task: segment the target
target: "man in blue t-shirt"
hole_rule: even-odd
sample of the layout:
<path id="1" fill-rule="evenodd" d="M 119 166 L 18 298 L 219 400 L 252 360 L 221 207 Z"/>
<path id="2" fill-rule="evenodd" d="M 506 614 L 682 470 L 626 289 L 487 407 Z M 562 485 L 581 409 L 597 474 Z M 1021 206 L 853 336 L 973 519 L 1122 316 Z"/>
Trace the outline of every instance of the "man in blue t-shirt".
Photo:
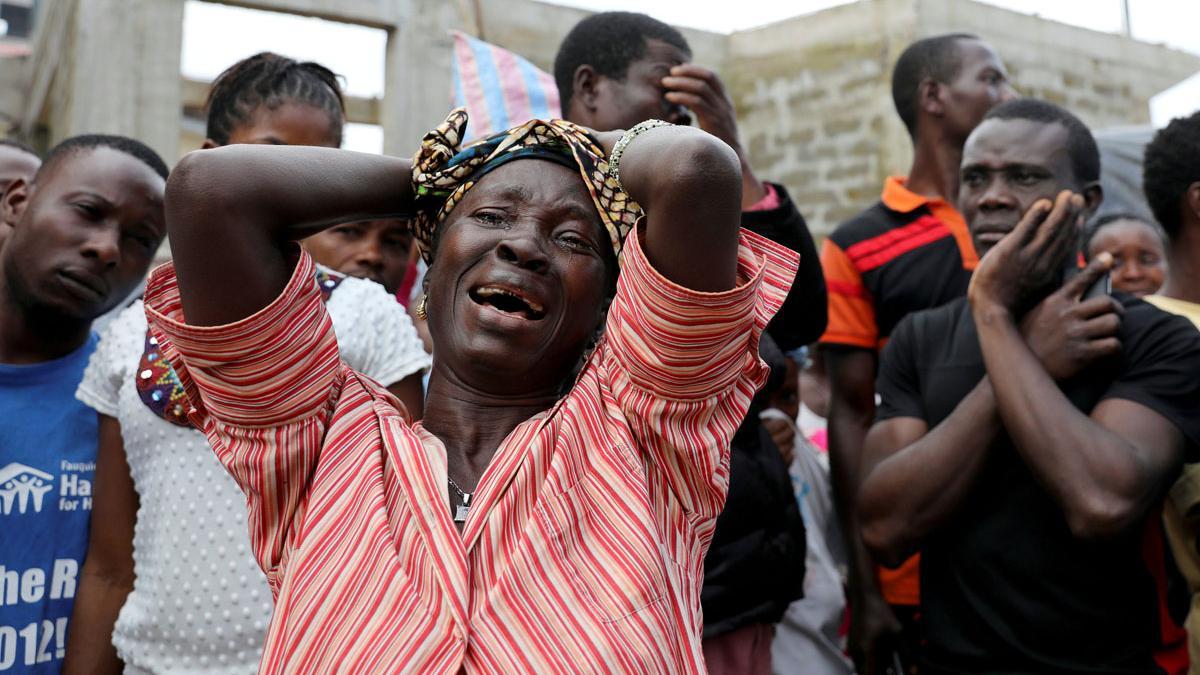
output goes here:
<path id="1" fill-rule="evenodd" d="M 163 197 L 168 168 L 155 152 L 138 141 L 118 136 L 88 135 L 70 138 L 52 149 L 33 179 L 18 178 L 9 185 L 0 202 L 0 220 L 10 233 L 0 254 L 0 673 L 58 673 L 65 653 L 68 624 L 87 541 L 99 430 L 96 413 L 75 399 L 74 393 L 97 340 L 91 329 L 92 321 L 128 296 L 141 280 L 165 234 Z"/>

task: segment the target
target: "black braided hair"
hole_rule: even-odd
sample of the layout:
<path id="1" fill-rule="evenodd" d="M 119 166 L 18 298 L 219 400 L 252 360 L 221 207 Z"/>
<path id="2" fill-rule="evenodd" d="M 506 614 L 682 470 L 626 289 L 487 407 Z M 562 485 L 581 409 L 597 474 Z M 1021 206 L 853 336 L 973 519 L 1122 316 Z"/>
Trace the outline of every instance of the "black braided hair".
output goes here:
<path id="1" fill-rule="evenodd" d="M 345 109 L 343 96 L 336 73 L 315 62 L 301 62 L 270 52 L 261 52 L 236 63 L 221 73 L 213 83 L 206 102 L 207 114 L 206 137 L 220 145 L 225 145 L 236 128 L 252 121 L 253 115 L 262 106 L 272 109 L 286 103 L 297 102 L 308 104 L 328 112 L 336 143 L 341 146 Z"/>

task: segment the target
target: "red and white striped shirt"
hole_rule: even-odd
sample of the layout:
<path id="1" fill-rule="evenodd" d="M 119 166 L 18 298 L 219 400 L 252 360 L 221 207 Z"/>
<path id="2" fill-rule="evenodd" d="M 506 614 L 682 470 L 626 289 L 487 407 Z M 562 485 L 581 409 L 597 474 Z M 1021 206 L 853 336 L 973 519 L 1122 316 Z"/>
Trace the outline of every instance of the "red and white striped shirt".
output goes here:
<path id="1" fill-rule="evenodd" d="M 739 252 L 739 287 L 723 293 L 701 293 L 682 288 L 659 275 L 646 259 L 635 234 L 627 244 L 606 332 L 570 393 L 555 406 L 519 425 L 502 444 L 481 479 L 462 533 L 457 532 L 448 507 L 446 458 L 443 444 L 420 425 L 409 423 L 385 389 L 340 362 L 334 334 L 305 253 L 281 296 L 254 316 L 226 326 L 198 327 L 184 324 L 172 267 L 156 269 L 146 291 L 146 313 L 195 406 L 191 415 L 247 496 L 251 544 L 277 599 L 259 672 L 570 673 L 587 672 L 702 673 L 700 589 L 703 559 L 728 486 L 728 443 L 768 371 L 757 355 L 758 337 L 783 300 L 798 267 L 794 252 L 744 231 Z"/>

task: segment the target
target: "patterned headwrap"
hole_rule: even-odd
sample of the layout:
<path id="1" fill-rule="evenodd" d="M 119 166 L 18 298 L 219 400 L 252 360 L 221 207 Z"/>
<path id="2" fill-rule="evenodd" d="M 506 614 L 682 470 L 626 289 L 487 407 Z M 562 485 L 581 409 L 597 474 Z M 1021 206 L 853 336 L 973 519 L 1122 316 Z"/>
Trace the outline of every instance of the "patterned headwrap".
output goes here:
<path id="1" fill-rule="evenodd" d="M 430 262 L 435 231 L 468 191 L 488 172 L 510 161 L 522 158 L 537 158 L 553 161 L 569 168 L 576 168 L 588 190 L 618 259 L 625 238 L 642 214 L 640 207 L 609 174 L 606 155 L 592 136 L 579 126 L 563 120 L 535 120 L 483 139 L 463 149 L 459 148 L 467 120 L 466 110 L 459 108 L 451 112 L 444 122 L 425 136 L 413 160 L 412 178 L 416 202 L 416 214 L 412 224 L 413 234 L 426 264 Z"/>

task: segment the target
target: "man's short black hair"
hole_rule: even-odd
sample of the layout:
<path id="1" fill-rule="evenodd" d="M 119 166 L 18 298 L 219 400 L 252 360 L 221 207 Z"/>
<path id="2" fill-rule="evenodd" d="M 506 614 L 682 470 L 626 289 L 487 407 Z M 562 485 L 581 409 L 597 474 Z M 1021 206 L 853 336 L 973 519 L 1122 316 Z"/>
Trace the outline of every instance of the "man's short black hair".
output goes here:
<path id="1" fill-rule="evenodd" d="M 1099 150 L 1090 129 L 1077 117 L 1068 111 L 1054 104 L 1042 100 L 1030 98 L 1022 98 L 1005 102 L 993 108 L 984 116 L 984 120 L 992 119 L 1007 120 L 1027 120 L 1043 123 L 1059 123 L 1068 130 L 1067 148 L 1074 176 L 1079 183 L 1086 184 L 1100 180 L 1101 161 Z"/>
<path id="2" fill-rule="evenodd" d="M 41 158 L 37 151 L 27 144 L 15 139 L 4 138 L 0 138 L 0 146 L 4 146 L 13 148 L 31 155 L 40 160 Z"/>
<path id="3" fill-rule="evenodd" d="M 1171 239 L 1177 236 L 1182 226 L 1181 201 L 1189 186 L 1200 181 L 1200 110 L 1188 116 L 1173 119 L 1167 126 L 1157 132 L 1145 149 L 1143 165 L 1143 190 L 1152 212 Z"/>
<path id="4" fill-rule="evenodd" d="M 302 62 L 270 52 L 261 52 L 236 63 L 221 73 L 213 83 L 206 102 L 207 113 L 206 136 L 219 145 L 226 145 L 235 129 L 251 121 L 259 107 L 271 109 L 288 102 L 301 102 L 323 110 L 329 114 L 331 127 L 336 145 L 341 146 L 345 113 L 344 98 L 336 74 L 321 64 L 314 62 Z"/>
<path id="5" fill-rule="evenodd" d="M 617 80 L 624 80 L 630 64 L 644 56 L 647 40 L 656 39 L 671 45 L 690 55 L 691 51 L 687 41 L 677 29 L 645 14 L 629 12 L 601 12 L 583 19 L 567 34 L 560 46 L 554 62 L 554 74 L 560 97 L 563 114 L 567 114 L 573 92 L 574 73 L 582 65 L 591 65 L 600 75 Z"/>
<path id="6" fill-rule="evenodd" d="M 34 183 L 64 161 L 83 152 L 105 147 L 124 153 L 144 163 L 165 180 L 169 177 L 169 169 L 160 156 L 152 149 L 138 140 L 118 135 L 94 134 L 86 134 L 71 137 L 54 146 L 47 154 L 42 165 L 34 176 Z"/>
<path id="7" fill-rule="evenodd" d="M 980 40 L 978 36 L 966 33 L 953 33 L 921 39 L 908 46 L 901 54 L 894 68 L 892 78 L 892 92 L 895 108 L 912 138 L 916 138 L 919 89 L 921 82 L 928 78 L 941 83 L 949 83 L 959 75 L 962 66 L 960 40 Z"/>

